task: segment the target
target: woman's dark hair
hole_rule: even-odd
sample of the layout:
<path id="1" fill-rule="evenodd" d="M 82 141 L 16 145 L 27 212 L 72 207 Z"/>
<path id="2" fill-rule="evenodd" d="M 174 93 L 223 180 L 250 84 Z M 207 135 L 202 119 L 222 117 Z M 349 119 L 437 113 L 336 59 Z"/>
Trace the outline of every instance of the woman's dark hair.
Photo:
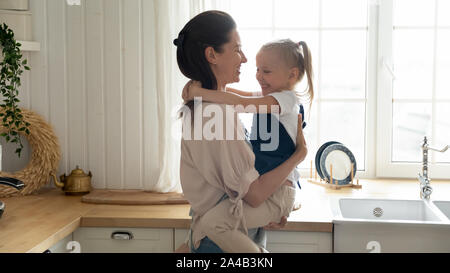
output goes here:
<path id="1" fill-rule="evenodd" d="M 223 45 L 230 41 L 230 32 L 236 28 L 236 23 L 230 15 L 224 12 L 215 10 L 211 10 L 199 14 L 189 21 L 180 32 L 174 43 L 177 47 L 177 61 L 180 71 L 189 79 L 201 82 L 203 88 L 210 89 L 215 89 L 218 87 L 216 78 L 205 55 L 205 49 L 212 46 L 216 52 L 223 53 Z M 193 100 L 186 103 L 189 108 L 191 113 L 191 120 L 193 123 L 194 104 Z M 180 117 L 183 115 L 180 112 Z"/>
<path id="2" fill-rule="evenodd" d="M 189 21 L 180 32 L 178 38 L 173 41 L 177 48 L 177 60 L 179 68 L 184 75 L 188 78 L 202 83 L 202 87 L 208 89 L 217 89 L 217 81 L 205 56 L 205 49 L 210 46 L 220 54 L 223 50 L 222 46 L 230 41 L 230 32 L 236 28 L 236 23 L 230 15 L 221 11 L 211 10 L 199 14 Z"/>

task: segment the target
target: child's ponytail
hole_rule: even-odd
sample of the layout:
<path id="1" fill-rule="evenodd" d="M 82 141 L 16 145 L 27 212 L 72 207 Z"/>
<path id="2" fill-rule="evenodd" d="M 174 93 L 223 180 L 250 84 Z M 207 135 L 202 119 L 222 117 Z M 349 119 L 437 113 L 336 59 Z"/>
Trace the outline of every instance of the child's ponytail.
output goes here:
<path id="1" fill-rule="evenodd" d="M 312 59 L 310 50 L 306 43 L 304 41 L 300 41 L 298 44 L 303 54 L 303 59 L 300 55 L 299 61 L 300 75 L 300 80 L 303 78 L 305 71 L 306 73 L 308 83 L 308 87 L 307 92 L 310 104 L 311 105 L 314 97 L 313 76 Z"/>

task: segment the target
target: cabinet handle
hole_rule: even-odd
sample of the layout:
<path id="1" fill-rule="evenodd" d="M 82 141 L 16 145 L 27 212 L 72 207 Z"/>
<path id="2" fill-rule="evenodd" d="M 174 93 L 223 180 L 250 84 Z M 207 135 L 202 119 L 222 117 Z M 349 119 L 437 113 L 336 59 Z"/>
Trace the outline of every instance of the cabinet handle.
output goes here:
<path id="1" fill-rule="evenodd" d="M 132 233 L 127 231 L 116 231 L 111 234 L 111 239 L 118 240 L 132 240 L 134 237 Z"/>

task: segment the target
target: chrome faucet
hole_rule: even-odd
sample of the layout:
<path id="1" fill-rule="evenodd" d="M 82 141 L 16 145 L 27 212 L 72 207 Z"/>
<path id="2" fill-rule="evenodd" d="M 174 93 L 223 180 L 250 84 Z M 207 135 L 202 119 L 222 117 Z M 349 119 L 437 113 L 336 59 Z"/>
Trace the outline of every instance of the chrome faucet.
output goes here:
<path id="1" fill-rule="evenodd" d="M 18 190 L 20 190 L 25 187 L 25 184 L 21 181 L 17 179 L 13 178 L 5 177 L 0 177 L 0 185 L 5 185 L 13 187 L 17 189 Z M 4 211 L 5 207 L 4 203 L 0 201 L 0 219 Z"/>
<path id="2" fill-rule="evenodd" d="M 431 194 L 433 190 L 430 184 L 430 179 L 428 173 L 428 150 L 431 150 L 443 153 L 449 149 L 449 145 L 440 150 L 435 148 L 430 147 L 428 143 L 427 137 L 425 136 L 424 138 L 424 142 L 422 146 L 423 158 L 422 170 L 423 174 L 421 176 L 420 172 L 418 177 L 420 184 L 420 195 L 421 199 L 429 199 Z"/>

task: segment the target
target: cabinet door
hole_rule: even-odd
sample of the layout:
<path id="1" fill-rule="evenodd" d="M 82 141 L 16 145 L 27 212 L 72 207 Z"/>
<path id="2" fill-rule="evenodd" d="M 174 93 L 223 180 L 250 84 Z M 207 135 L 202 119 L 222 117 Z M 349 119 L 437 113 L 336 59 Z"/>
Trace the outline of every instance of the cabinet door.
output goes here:
<path id="1" fill-rule="evenodd" d="M 280 231 L 268 231 L 267 234 L 267 243 L 266 247 L 269 252 L 277 253 L 332 253 L 332 233 L 316 232 L 302 232 Z"/>
<path id="2" fill-rule="evenodd" d="M 136 228 L 87 228 L 85 227 L 77 229 L 74 233 L 74 241 L 80 242 L 81 252 L 84 253 L 169 253 L 173 252 L 173 229 Z"/>
<path id="3" fill-rule="evenodd" d="M 174 251 L 184 243 L 186 242 L 189 230 L 190 229 L 174 229 Z"/>

